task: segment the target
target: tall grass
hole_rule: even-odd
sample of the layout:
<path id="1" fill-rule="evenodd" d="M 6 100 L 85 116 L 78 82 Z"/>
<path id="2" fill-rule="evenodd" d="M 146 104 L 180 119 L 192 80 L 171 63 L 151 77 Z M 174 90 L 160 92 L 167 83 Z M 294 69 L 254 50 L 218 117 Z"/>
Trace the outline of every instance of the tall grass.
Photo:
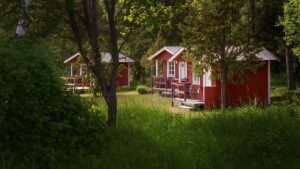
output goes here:
<path id="1" fill-rule="evenodd" d="M 104 150 L 98 157 L 83 160 L 74 168 L 81 168 L 86 165 L 90 168 L 129 169 L 199 169 L 235 168 L 240 169 L 244 168 L 273 169 L 296 169 L 300 168 L 300 124 L 299 113 L 297 109 L 292 107 L 272 107 L 261 109 L 249 106 L 235 109 L 229 109 L 224 111 L 188 112 L 179 114 L 169 113 L 167 109 L 146 105 L 150 102 L 145 96 L 144 100 L 119 101 L 123 104 L 119 108 L 118 124 L 116 128 L 109 131 L 107 139 L 104 146 Z"/>

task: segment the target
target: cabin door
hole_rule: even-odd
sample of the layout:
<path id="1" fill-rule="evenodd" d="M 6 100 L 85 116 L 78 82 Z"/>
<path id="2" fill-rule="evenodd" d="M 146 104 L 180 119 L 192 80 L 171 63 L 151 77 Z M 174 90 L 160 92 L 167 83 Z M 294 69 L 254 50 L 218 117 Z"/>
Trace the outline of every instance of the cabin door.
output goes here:
<path id="1" fill-rule="evenodd" d="M 181 83 L 181 79 L 186 78 L 187 78 L 187 62 L 179 62 L 178 67 L 179 65 L 179 80 Z"/>

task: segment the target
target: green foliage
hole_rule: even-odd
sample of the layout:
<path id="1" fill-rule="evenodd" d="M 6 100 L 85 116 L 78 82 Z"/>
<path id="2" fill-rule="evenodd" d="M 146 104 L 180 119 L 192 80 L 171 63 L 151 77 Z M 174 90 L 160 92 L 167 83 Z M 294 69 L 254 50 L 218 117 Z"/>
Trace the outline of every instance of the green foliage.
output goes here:
<path id="1" fill-rule="evenodd" d="M 136 87 L 136 91 L 140 94 L 144 94 L 148 93 L 150 89 L 149 88 L 149 87 L 143 85 L 139 85 Z"/>
<path id="2" fill-rule="evenodd" d="M 96 112 L 89 110 L 88 106 L 77 97 L 68 95 L 62 90 L 63 84 L 55 67 L 53 60 L 53 55 L 48 49 L 47 45 L 43 43 L 36 44 L 24 39 L 17 39 L 9 37 L 0 29 L 0 116 L 0 165 L 9 168 L 56 168 L 61 165 L 70 163 L 71 161 L 76 162 L 80 154 L 86 154 L 90 152 L 96 153 L 101 147 L 104 134 L 104 125 L 103 121 Z"/>
<path id="3" fill-rule="evenodd" d="M 284 17 L 281 22 L 282 25 L 284 26 L 285 38 L 287 45 L 291 46 L 295 46 L 293 48 L 293 52 L 295 55 L 300 57 L 300 1 L 298 0 L 289 0 L 284 6 Z"/>
<path id="4" fill-rule="evenodd" d="M 186 10 L 183 10 L 183 5 L 186 0 L 166 1 L 154 0 L 156 1 L 124 1 L 133 4 L 129 10 L 125 10 L 123 21 L 120 24 L 121 36 L 123 36 L 128 32 L 130 27 L 132 23 L 127 21 L 133 19 L 134 14 L 142 9 L 145 9 L 145 11 L 138 15 L 134 23 L 135 28 L 130 37 L 128 43 L 124 46 L 124 50 L 132 57 L 137 61 L 132 68 L 133 76 L 133 81 L 142 81 L 143 84 L 147 79 L 144 78 L 147 76 L 151 76 L 150 70 L 151 66 L 151 62 L 146 59 L 154 53 L 159 49 L 166 44 L 171 45 L 178 45 L 181 41 L 181 35 L 178 26 L 183 19 L 187 12 Z M 121 2 L 119 5 L 120 6 L 124 5 Z"/>
<path id="5" fill-rule="evenodd" d="M 152 63 L 148 59 L 151 55 L 155 53 L 160 49 L 165 46 L 165 40 L 162 36 L 160 32 L 159 32 L 154 42 L 150 48 L 146 51 L 140 61 L 143 68 L 145 68 L 147 70 L 151 70 Z"/>
<path id="6" fill-rule="evenodd" d="M 272 104 L 277 105 L 300 105 L 300 89 L 298 89 L 294 91 L 288 91 L 287 87 L 274 87 L 272 90 L 272 96 L 271 101 L 272 99 Z"/>
<path id="7" fill-rule="evenodd" d="M 226 78 L 229 79 L 236 78 L 236 76 L 242 77 L 257 66 L 252 65 L 256 59 L 255 55 L 258 51 L 259 47 L 251 35 L 251 30 L 248 13 L 250 12 L 246 5 L 248 1 L 244 0 L 219 0 L 221 1 L 208 0 L 200 1 L 194 0 L 188 2 L 186 5 L 190 11 L 188 15 L 181 26 L 184 39 L 184 45 L 190 49 L 188 55 L 190 59 L 197 63 L 199 62 L 201 68 L 210 69 L 208 68 L 218 69 L 221 73 L 227 72 Z M 243 56 L 243 61 L 241 61 L 241 56 Z"/>

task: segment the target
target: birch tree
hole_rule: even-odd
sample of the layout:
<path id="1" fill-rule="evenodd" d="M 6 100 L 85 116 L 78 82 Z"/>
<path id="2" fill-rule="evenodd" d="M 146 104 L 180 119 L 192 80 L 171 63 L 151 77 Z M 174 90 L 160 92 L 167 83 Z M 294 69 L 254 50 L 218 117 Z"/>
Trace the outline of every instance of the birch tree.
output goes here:
<path id="1" fill-rule="evenodd" d="M 18 24 L 16 30 L 16 35 L 17 37 L 21 37 L 25 36 L 26 33 L 28 28 L 30 18 L 29 20 L 29 9 L 31 2 L 31 0 L 22 0 L 23 11 L 21 16 L 18 22 Z"/>

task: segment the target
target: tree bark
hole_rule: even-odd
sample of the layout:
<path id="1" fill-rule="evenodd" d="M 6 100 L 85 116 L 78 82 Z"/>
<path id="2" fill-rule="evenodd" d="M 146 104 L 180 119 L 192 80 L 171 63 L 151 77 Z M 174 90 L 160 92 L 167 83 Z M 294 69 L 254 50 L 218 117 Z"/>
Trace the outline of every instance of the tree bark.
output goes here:
<path id="1" fill-rule="evenodd" d="M 116 126 L 117 114 L 117 101 L 116 92 L 111 92 L 110 97 L 108 98 L 106 98 L 108 107 L 108 116 L 107 123 L 109 127 L 113 127 Z"/>
<path id="2" fill-rule="evenodd" d="M 116 95 L 117 81 L 118 72 L 119 64 L 119 52 L 118 41 L 116 20 L 115 16 L 116 4 L 118 2 L 114 1 L 104 0 L 105 7 L 108 15 L 108 19 L 110 34 L 110 46 L 109 44 L 112 60 L 112 64 L 110 82 L 109 81 L 110 98 L 108 98 L 109 102 L 108 103 L 108 118 L 107 122 L 110 127 L 112 127 L 116 126 L 117 116 L 117 99 Z"/>
<path id="3" fill-rule="evenodd" d="M 31 0 L 22 0 L 23 8 L 23 12 L 21 17 L 18 22 L 18 25 L 16 29 L 16 35 L 17 37 L 21 37 L 25 36 L 26 33 L 28 28 L 29 22 L 29 7 L 31 3 Z"/>
<path id="4" fill-rule="evenodd" d="M 118 73 L 119 61 L 119 53 L 117 39 L 116 25 L 114 16 L 115 14 L 115 3 L 110 1 L 105 1 L 106 5 L 110 30 L 109 49 L 112 57 L 111 62 L 112 66 L 110 70 L 109 76 L 107 79 L 104 74 L 104 68 L 101 59 L 100 49 L 98 41 L 98 26 L 97 28 L 98 20 L 97 8 L 98 2 L 95 0 L 82 0 L 83 14 L 80 19 L 83 21 L 85 33 L 87 34 L 88 41 L 90 48 L 92 57 L 89 58 L 83 46 L 84 42 L 83 36 L 80 34 L 83 34 L 80 29 L 78 22 L 79 19 L 77 18 L 79 14 L 75 15 L 75 6 L 74 2 L 69 4 L 68 13 L 70 21 L 70 25 L 77 43 L 79 50 L 84 61 L 88 67 L 93 73 L 101 89 L 104 98 L 108 107 L 108 115 L 107 122 L 110 127 L 116 125 L 117 116 L 117 112 L 116 81 Z M 69 2 L 66 0 L 67 4 Z"/>
<path id="5" fill-rule="evenodd" d="M 250 11 L 251 13 L 251 17 L 250 15 L 251 19 L 251 29 L 252 27 L 251 31 L 252 35 L 255 35 L 256 29 L 256 0 L 250 0 L 250 7 L 251 11 Z"/>
<path id="6" fill-rule="evenodd" d="M 293 57 L 290 51 L 289 47 L 286 47 L 285 53 L 286 59 L 286 66 L 287 74 L 287 78 L 288 84 L 287 82 L 288 87 L 288 91 L 292 91 L 296 90 L 296 83 L 294 73 L 293 63 L 294 63 Z"/>
<path id="7" fill-rule="evenodd" d="M 221 108 L 223 109 L 227 107 L 227 89 L 226 91 L 227 85 L 227 67 L 225 63 L 223 62 L 221 62 L 220 67 L 221 84 Z"/>
<path id="8" fill-rule="evenodd" d="M 119 53 L 123 45 L 127 41 L 131 31 L 127 35 L 123 42 L 119 46 L 118 41 L 119 40 L 117 27 L 118 13 L 122 11 L 116 12 L 116 7 L 119 1 L 113 0 L 104 0 L 105 10 L 107 14 L 106 16 L 108 21 L 110 34 L 109 35 L 109 39 L 106 44 L 108 45 L 108 49 L 111 55 L 111 67 L 109 70 L 109 74 L 108 78 L 105 74 L 105 69 L 104 65 L 101 60 L 100 44 L 98 41 L 99 35 L 99 31 L 98 26 L 100 19 L 98 19 L 98 11 L 103 8 L 99 8 L 99 1 L 95 0 L 83 0 L 79 1 L 71 0 L 65 0 L 68 13 L 70 21 L 70 25 L 77 43 L 79 50 L 84 61 L 95 76 L 95 80 L 96 79 L 101 89 L 104 98 L 108 107 L 108 117 L 107 122 L 109 126 L 115 126 L 117 119 L 117 99 L 116 94 L 117 82 L 119 63 Z M 89 45 L 88 49 L 84 49 L 84 43 L 86 40 L 83 36 L 87 33 L 87 39 Z M 81 2 L 82 8 L 75 8 L 81 4 L 77 2 Z M 81 21 L 83 25 L 81 29 L 79 21 Z M 83 15 L 80 15 L 82 11 Z M 79 12 L 78 10 L 83 10 Z"/>

